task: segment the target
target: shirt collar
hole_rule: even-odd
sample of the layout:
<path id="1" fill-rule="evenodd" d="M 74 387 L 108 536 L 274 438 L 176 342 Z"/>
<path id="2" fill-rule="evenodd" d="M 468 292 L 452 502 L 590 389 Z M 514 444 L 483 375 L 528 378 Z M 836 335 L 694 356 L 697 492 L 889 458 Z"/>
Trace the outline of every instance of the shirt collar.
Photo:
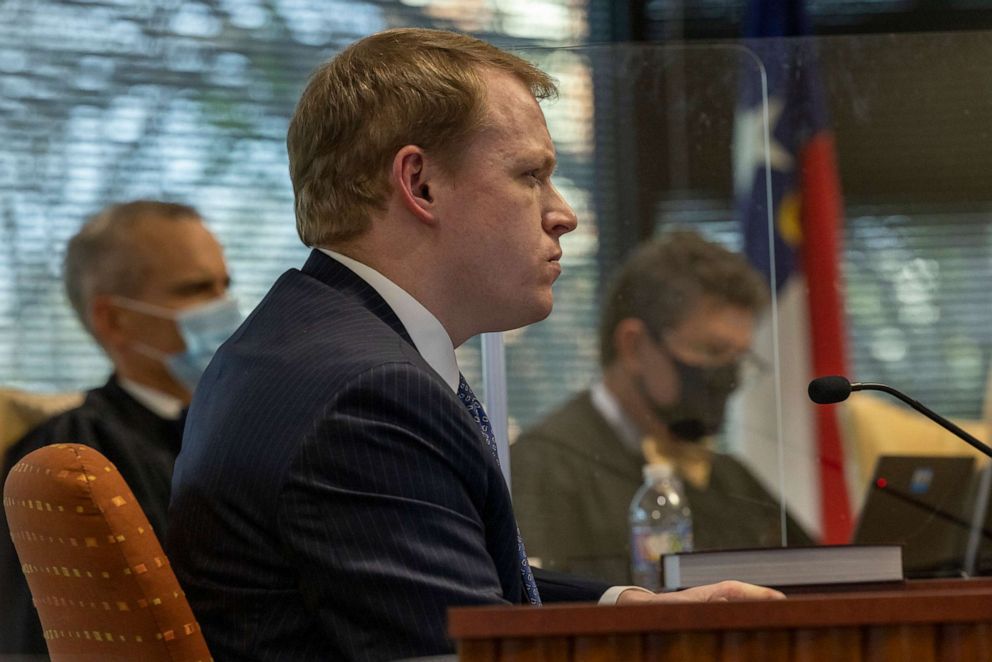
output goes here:
<path id="1" fill-rule="evenodd" d="M 382 297 L 399 319 L 408 333 L 418 351 L 430 367 L 437 372 L 453 391 L 457 392 L 460 375 L 452 341 L 443 326 L 433 314 L 411 295 L 386 277 L 371 267 L 339 253 L 327 249 L 317 248 L 322 252 L 352 271 L 369 285 Z"/>
<path id="2" fill-rule="evenodd" d="M 620 439 L 623 446 L 636 456 L 650 463 L 661 460 L 674 463 L 681 477 L 702 491 L 708 487 L 712 468 L 712 451 L 706 443 L 694 444 L 669 441 L 660 442 L 644 437 L 634 422 L 623 411 L 617 399 L 600 379 L 590 387 L 590 395 L 593 406 L 604 418 Z"/>
<path id="3" fill-rule="evenodd" d="M 609 425 L 619 437 L 625 448 L 638 456 L 642 456 L 642 442 L 643 436 L 635 423 L 623 411 L 617 399 L 609 390 L 603 380 L 599 378 L 590 388 L 590 395 L 593 406 L 603 417 Z"/>
<path id="4" fill-rule="evenodd" d="M 119 378 L 118 381 L 121 388 L 141 404 L 161 418 L 168 420 L 179 420 L 184 406 L 182 401 L 168 394 L 125 378 Z"/>

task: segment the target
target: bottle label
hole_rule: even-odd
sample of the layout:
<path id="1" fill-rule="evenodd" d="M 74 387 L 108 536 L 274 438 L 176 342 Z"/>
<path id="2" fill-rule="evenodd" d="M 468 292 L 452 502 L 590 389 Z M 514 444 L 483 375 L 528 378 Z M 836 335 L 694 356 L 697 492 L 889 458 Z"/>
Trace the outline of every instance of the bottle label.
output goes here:
<path id="1" fill-rule="evenodd" d="M 692 532 L 690 519 L 665 529 L 645 524 L 636 524 L 631 527 L 632 576 L 635 583 L 651 590 L 658 590 L 660 586 L 660 559 L 662 555 L 692 550 Z"/>
<path id="2" fill-rule="evenodd" d="M 691 522 L 688 526 L 681 526 L 671 529 L 663 530 L 647 525 L 633 525 L 632 530 L 632 547 L 635 558 L 639 559 L 657 566 L 661 555 L 686 551 L 691 551 L 692 541 Z"/>

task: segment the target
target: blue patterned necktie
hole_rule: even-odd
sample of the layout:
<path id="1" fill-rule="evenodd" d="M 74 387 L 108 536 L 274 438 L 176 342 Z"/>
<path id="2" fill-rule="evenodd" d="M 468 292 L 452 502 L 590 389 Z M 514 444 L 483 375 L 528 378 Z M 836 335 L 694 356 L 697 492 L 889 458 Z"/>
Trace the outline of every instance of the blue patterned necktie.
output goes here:
<path id="1" fill-rule="evenodd" d="M 469 412 L 482 432 L 487 445 L 499 465 L 499 459 L 495 437 L 490 421 L 481 404 L 469 386 L 463 375 L 461 375 L 457 395 Z M 524 588 L 529 604 L 536 605 L 541 605 L 541 601 L 536 583 L 530 566 L 528 562 L 522 538 L 517 528 L 518 559 Z"/>

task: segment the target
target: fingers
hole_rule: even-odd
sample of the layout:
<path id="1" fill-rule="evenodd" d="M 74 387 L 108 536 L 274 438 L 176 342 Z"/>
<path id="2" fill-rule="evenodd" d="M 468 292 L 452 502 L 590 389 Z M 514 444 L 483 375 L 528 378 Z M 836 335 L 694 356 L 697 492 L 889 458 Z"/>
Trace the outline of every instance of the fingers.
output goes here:
<path id="1" fill-rule="evenodd" d="M 784 599 L 785 595 L 776 590 L 742 582 L 730 580 L 711 585 L 689 588 L 674 595 L 681 595 L 684 601 L 701 601 L 706 602 L 740 600 L 761 600 Z"/>
<path id="2" fill-rule="evenodd" d="M 672 593 L 652 593 L 640 590 L 627 590 L 620 594 L 616 604 L 621 605 L 671 603 L 706 602 L 725 602 L 737 600 L 772 600 L 785 599 L 786 596 L 777 590 L 737 581 L 724 581 L 719 583 L 695 587 Z"/>

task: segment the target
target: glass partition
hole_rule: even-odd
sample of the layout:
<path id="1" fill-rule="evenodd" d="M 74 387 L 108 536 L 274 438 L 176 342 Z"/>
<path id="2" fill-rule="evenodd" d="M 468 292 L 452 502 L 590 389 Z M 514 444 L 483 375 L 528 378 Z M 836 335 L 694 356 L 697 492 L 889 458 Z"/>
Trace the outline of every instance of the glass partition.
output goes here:
<path id="1" fill-rule="evenodd" d="M 628 508 L 649 455 L 643 443 L 672 426 L 649 427 L 672 416 L 677 397 L 664 388 L 663 372 L 702 402 L 692 369 L 736 365 L 740 371 L 718 432 L 698 442 L 654 443 L 681 473 L 692 512 L 695 549 L 858 542 L 903 544 L 907 576 L 992 574 L 992 541 L 986 521 L 989 484 L 984 456 L 885 394 L 857 391 L 841 404 L 815 406 L 806 395 L 807 383 L 818 374 L 845 374 L 853 381 L 891 383 L 988 441 L 987 385 L 992 354 L 992 232 L 988 175 L 992 170 L 992 96 L 986 83 L 992 55 L 987 33 L 798 38 L 696 48 L 629 45 L 538 52 L 533 57 L 562 81 L 562 99 L 545 109 L 561 162 L 556 182 L 579 216 L 579 229 L 562 239 L 564 273 L 556 286 L 555 309 L 547 321 L 505 335 L 514 502 L 530 555 L 543 566 L 629 580 Z M 772 303 L 755 316 L 747 351 L 729 350 L 751 321 L 747 315 L 723 323 L 723 346 L 693 347 L 711 336 L 705 327 L 654 320 L 663 329 L 611 328 L 611 283 L 630 256 L 684 228 L 750 260 L 760 271 Z M 753 215 L 764 205 L 761 237 L 747 238 Z M 766 97 L 755 112 L 751 96 L 764 85 Z M 719 324 L 721 309 L 711 306 L 707 323 Z M 673 297 L 664 280 L 657 288 L 657 298 Z M 623 359 L 628 367 L 618 378 L 612 366 Z M 602 350 L 615 352 L 601 365 Z"/>
<path id="2" fill-rule="evenodd" d="M 881 394 L 857 392 L 842 404 L 816 409 L 805 396 L 813 371 L 809 347 L 786 340 L 810 338 L 826 309 L 810 305 L 809 277 L 839 288 L 841 330 L 818 341 L 851 380 L 889 382 L 986 440 L 992 339 L 992 239 L 991 41 L 988 33 L 871 35 L 681 47 L 626 45 L 524 51 L 560 81 L 562 99 L 544 106 L 561 161 L 555 182 L 580 217 L 579 229 L 563 238 L 564 273 L 556 286 L 556 309 L 547 321 L 503 335 L 507 428 L 517 486 L 526 438 L 558 420 L 588 433 L 589 423 L 557 409 L 601 382 L 599 320 L 617 269 L 643 244 L 685 228 L 732 252 L 753 256 L 763 243 L 769 250 L 760 272 L 772 303 L 756 316 L 749 350 L 727 352 L 740 371 L 722 429 L 677 458 L 698 491 L 732 472 L 718 499 L 693 503 L 696 547 L 796 544 L 807 540 L 782 525 L 787 513 L 812 542 L 893 541 L 906 543 L 908 569 L 914 574 L 992 573 L 986 459 L 935 425 Z M 322 12 L 316 3 L 118 4 L 96 7 L 57 1 L 2 4 L 0 63 L 0 208 L 0 384 L 44 392 L 97 386 L 108 364 L 75 321 L 62 294 L 60 267 L 64 245 L 86 214 L 113 200 L 147 196 L 184 200 L 200 207 L 227 249 L 237 293 L 247 312 L 278 274 L 301 263 L 307 252 L 295 237 L 284 149 L 285 127 L 309 68 L 344 44 L 390 24 L 441 24 L 476 31 L 515 47 L 575 43 L 590 35 L 593 18 L 582 3 L 509 3 L 498 12 L 464 13 L 449 3 L 350 3 L 346 18 Z M 549 565 L 540 536 L 564 540 L 581 557 L 573 569 L 618 578 L 626 572 L 626 557 L 595 526 L 605 520 L 622 548 L 628 535 L 625 506 L 644 460 L 643 434 L 634 431 L 626 451 L 592 453 L 579 471 L 579 454 L 563 452 L 537 467 L 541 499 L 563 494 L 570 512 L 611 499 L 621 505 L 603 519 L 585 518 L 578 533 L 538 501 L 530 508 L 516 495 L 528 551 Z M 806 188 L 808 149 L 793 154 L 784 139 L 809 140 L 833 134 L 839 180 L 836 275 L 813 266 L 800 250 L 789 267 L 770 231 L 793 241 L 808 236 L 787 219 L 803 218 L 819 187 Z M 672 354 L 694 367 L 728 365 L 716 347 L 696 347 L 701 335 L 632 329 L 624 341 L 641 348 L 630 360 L 644 376 L 627 383 L 632 399 L 647 390 L 659 404 L 670 404 L 653 367 Z M 821 123 L 793 133 L 788 106 L 775 95 L 781 81 L 821 82 L 807 97 Z M 482 377 L 482 344 L 475 339 L 458 350 L 462 370 L 489 403 L 500 400 Z M 814 427 L 824 415 L 838 422 L 839 442 L 825 452 Z M 790 168 L 800 176 L 799 196 L 779 196 L 775 178 Z M 602 483 L 620 452 L 628 453 L 624 480 Z M 742 220 L 760 218 L 764 206 L 757 238 L 748 242 Z M 796 272 L 808 277 L 801 285 L 778 282 Z M 720 525 L 703 528 L 704 512 L 712 513 Z M 556 476 L 575 476 L 557 488 Z"/>
<path id="3" fill-rule="evenodd" d="M 772 546 L 783 543 L 778 478 L 765 482 L 730 449 L 730 439 L 720 433 L 727 397 L 744 383 L 766 372 L 770 394 L 775 394 L 777 352 L 769 345 L 758 357 L 752 339 L 764 317 L 773 288 L 768 274 L 743 258 L 748 229 L 767 262 L 772 204 L 767 182 L 773 134 L 768 130 L 767 73 L 754 53 L 737 45 L 674 47 L 622 45 L 534 53 L 534 59 L 561 81 L 561 99 L 545 106 L 550 131 L 558 146 L 559 168 L 554 181 L 579 216 L 578 229 L 562 238 L 564 272 L 555 287 L 555 309 L 546 321 L 505 335 L 514 505 L 530 557 L 543 566 L 629 583 L 628 507 L 642 480 L 642 465 L 665 460 L 676 467 L 692 510 L 694 542 L 698 548 Z M 761 419 L 773 422 L 769 436 L 763 440 L 777 466 L 776 397 L 766 397 L 751 406 Z M 737 220 L 735 197 L 749 214 L 748 224 Z"/>

